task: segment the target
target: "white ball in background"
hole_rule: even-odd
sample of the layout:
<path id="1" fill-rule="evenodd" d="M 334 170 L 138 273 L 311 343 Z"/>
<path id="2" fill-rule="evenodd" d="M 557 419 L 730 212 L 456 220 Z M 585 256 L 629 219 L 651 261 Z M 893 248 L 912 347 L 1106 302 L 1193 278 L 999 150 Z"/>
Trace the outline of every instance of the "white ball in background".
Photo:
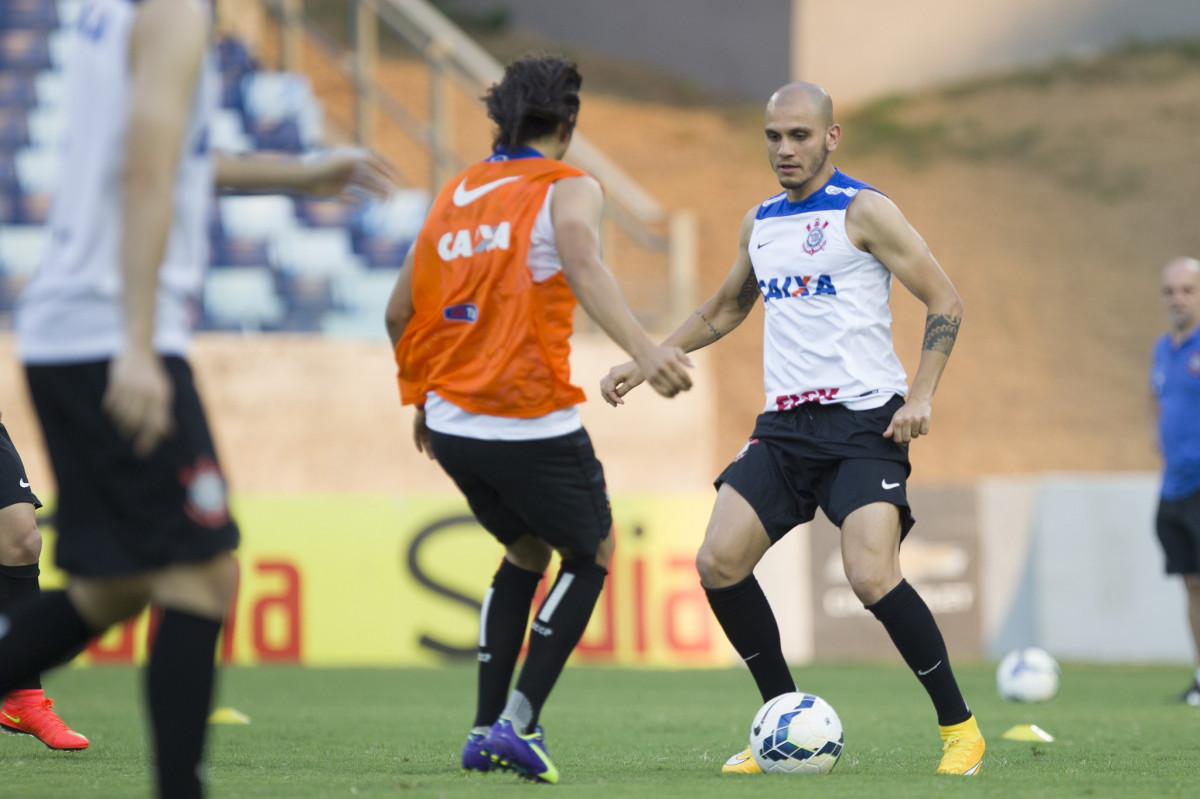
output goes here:
<path id="1" fill-rule="evenodd" d="M 1010 651 L 1001 661 L 997 670 L 997 691 L 1004 700 L 1019 702 L 1045 702 L 1055 698 L 1060 686 L 1061 669 L 1053 657 L 1044 650 L 1035 646 Z"/>

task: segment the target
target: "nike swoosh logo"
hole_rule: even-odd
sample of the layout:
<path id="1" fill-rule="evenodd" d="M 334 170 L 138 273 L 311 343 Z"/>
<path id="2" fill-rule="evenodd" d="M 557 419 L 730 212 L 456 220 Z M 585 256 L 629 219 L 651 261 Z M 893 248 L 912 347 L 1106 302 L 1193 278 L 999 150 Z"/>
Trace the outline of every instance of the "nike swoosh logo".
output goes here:
<path id="1" fill-rule="evenodd" d="M 457 207 L 464 207 L 499 187 L 508 183 L 520 180 L 521 176 L 511 176 L 486 183 L 471 189 L 467 189 L 465 178 L 456 188 L 452 200 Z"/>
<path id="2" fill-rule="evenodd" d="M 754 653 L 754 654 L 743 659 L 746 662 L 760 655 L 762 653 L 760 652 L 756 653 Z"/>
<path id="3" fill-rule="evenodd" d="M 30 487 L 30 483 L 27 481 L 23 479 L 22 478 L 19 482 L 20 487 L 25 488 L 26 488 Z"/>
<path id="4" fill-rule="evenodd" d="M 756 245 L 756 249 L 760 249 L 763 247 L 768 245 L 773 242 L 773 240 L 769 240 L 765 242 L 760 242 Z"/>
<path id="5" fill-rule="evenodd" d="M 4 717 L 13 723 L 17 724 L 21 723 L 21 718 L 18 716 L 13 716 L 7 713 L 8 712 L 3 712 Z"/>
<path id="6" fill-rule="evenodd" d="M 918 676 L 926 676 L 934 670 L 943 662 L 939 660 L 934 666 L 928 669 L 924 670 L 918 670 L 917 673 Z"/>
<path id="7" fill-rule="evenodd" d="M 881 483 L 883 489 L 888 490 L 898 487 L 901 484 L 898 482 L 889 484 L 886 480 L 882 480 Z"/>

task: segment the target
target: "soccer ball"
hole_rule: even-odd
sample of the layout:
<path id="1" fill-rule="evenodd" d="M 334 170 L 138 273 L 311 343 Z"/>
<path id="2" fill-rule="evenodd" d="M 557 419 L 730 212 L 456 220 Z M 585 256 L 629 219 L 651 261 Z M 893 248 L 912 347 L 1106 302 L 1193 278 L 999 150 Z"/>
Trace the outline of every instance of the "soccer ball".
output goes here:
<path id="1" fill-rule="evenodd" d="M 997 689 L 1002 698 L 1009 701 L 1024 702 L 1044 702 L 1053 699 L 1058 691 L 1060 683 L 1060 667 L 1053 657 L 1040 648 L 1031 647 L 1012 651 L 1001 660 L 997 672 Z"/>
<path id="2" fill-rule="evenodd" d="M 750 738 L 751 751 L 760 768 L 766 773 L 827 774 L 835 765 L 843 749 L 843 728 L 836 712 L 826 701 L 815 695 L 795 692 L 778 696 L 769 701 L 756 713 L 751 727 Z"/>

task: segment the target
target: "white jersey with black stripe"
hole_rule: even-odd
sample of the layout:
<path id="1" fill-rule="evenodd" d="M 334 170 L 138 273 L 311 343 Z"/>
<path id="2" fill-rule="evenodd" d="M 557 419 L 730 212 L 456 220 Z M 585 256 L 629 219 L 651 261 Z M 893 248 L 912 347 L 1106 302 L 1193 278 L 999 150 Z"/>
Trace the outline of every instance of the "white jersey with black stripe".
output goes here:
<path id="1" fill-rule="evenodd" d="M 129 64 L 130 37 L 138 6 L 130 0 L 88 0 L 71 32 L 65 76 L 65 124 L 60 149 L 60 175 L 49 217 L 50 241 L 45 261 L 18 300 L 16 322 L 19 355 L 25 363 L 68 363 L 109 358 L 125 347 L 120 251 L 123 215 L 122 192 L 131 79 Z M 214 54 L 210 49 L 194 89 L 172 195 L 173 216 L 158 279 L 154 344 L 160 354 L 185 355 L 201 294 L 207 255 L 207 230 L 214 180 L 207 128 L 219 101 L 219 81 Z"/>
<path id="2" fill-rule="evenodd" d="M 807 402 L 841 403 L 856 411 L 879 407 L 893 395 L 907 394 L 906 374 L 892 347 L 890 301 L 891 273 L 874 256 L 855 247 L 846 233 L 846 209 L 860 191 L 875 189 L 836 170 L 832 178 L 814 194 L 795 204 L 782 192 L 759 206 L 747 247 L 764 300 L 764 383 L 767 411 L 786 410 Z"/>

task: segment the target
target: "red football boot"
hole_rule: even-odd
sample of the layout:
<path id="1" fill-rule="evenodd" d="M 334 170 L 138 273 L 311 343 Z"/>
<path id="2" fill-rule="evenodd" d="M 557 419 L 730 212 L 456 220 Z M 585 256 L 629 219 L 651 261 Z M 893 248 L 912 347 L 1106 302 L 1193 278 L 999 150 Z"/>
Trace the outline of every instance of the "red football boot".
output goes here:
<path id="1" fill-rule="evenodd" d="M 48 747 L 55 750 L 82 750 L 88 748 L 89 742 L 86 737 L 70 729 L 53 710 L 53 700 L 45 696 L 42 689 L 15 690 L 5 697 L 0 713 L 0 729 L 11 734 L 28 734 L 38 739 Z"/>

